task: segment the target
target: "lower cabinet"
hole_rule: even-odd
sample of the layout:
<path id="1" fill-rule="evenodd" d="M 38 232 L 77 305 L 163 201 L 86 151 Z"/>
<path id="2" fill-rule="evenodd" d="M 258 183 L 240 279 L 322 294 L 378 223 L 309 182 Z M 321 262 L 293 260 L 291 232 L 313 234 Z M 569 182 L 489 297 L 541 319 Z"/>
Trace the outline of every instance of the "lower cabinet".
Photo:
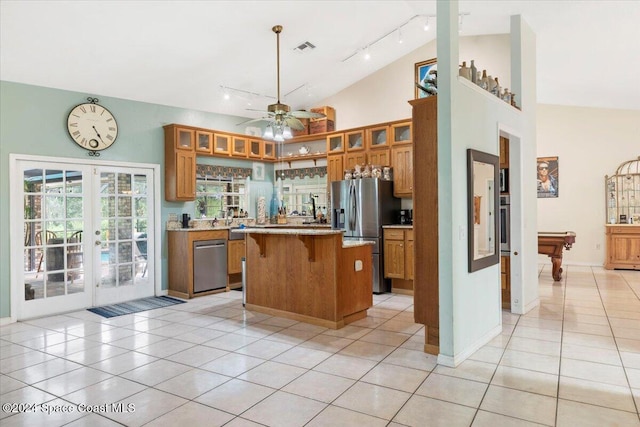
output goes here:
<path id="1" fill-rule="evenodd" d="M 511 307 L 510 277 L 510 256 L 501 256 L 501 283 L 502 305 L 502 309 L 510 309 Z"/>
<path id="2" fill-rule="evenodd" d="M 238 288 L 242 286 L 242 258 L 245 257 L 245 252 L 246 246 L 245 239 L 240 240 L 229 240 L 227 243 L 228 281 L 228 288 Z"/>
<path id="3" fill-rule="evenodd" d="M 610 225 L 606 226 L 606 250 L 605 269 L 627 269 L 640 270 L 640 225 Z"/>
<path id="4" fill-rule="evenodd" d="M 384 228 L 384 277 L 392 279 L 392 292 L 413 294 L 414 252 L 413 229 L 406 228 Z"/>

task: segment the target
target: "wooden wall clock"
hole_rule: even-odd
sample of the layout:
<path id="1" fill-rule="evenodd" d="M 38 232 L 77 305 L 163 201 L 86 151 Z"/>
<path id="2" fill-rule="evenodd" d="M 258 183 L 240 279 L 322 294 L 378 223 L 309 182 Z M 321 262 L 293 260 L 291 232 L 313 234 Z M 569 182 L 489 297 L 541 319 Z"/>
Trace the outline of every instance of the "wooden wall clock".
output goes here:
<path id="1" fill-rule="evenodd" d="M 89 151 L 89 156 L 100 156 L 100 151 L 110 147 L 115 141 L 118 135 L 118 126 L 115 118 L 111 112 L 104 107 L 98 104 L 99 99 L 89 97 L 86 103 L 79 104 L 72 109 L 68 116 L 67 123 L 67 127 L 69 134 L 74 142 L 81 147 Z"/>

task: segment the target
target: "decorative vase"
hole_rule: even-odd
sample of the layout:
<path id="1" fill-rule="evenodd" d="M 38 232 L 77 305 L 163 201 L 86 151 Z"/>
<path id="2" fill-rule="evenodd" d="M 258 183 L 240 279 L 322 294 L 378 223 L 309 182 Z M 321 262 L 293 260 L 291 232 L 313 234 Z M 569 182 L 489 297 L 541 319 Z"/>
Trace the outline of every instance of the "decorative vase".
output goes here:
<path id="1" fill-rule="evenodd" d="M 476 84 L 477 84 L 478 76 L 478 72 L 473 59 L 471 61 L 470 67 L 471 81 Z"/>
<path id="2" fill-rule="evenodd" d="M 277 197 L 277 193 L 275 187 L 274 188 L 274 189 L 272 197 L 270 204 L 270 222 L 274 224 L 277 223 L 277 219 L 279 203 Z"/>
<path id="3" fill-rule="evenodd" d="M 266 200 L 264 196 L 260 196 L 258 199 L 257 206 L 257 223 L 263 226 L 266 222 Z"/>
<path id="4" fill-rule="evenodd" d="M 459 69 L 459 75 L 469 80 L 471 80 L 471 69 L 466 66 L 466 61 L 463 61 L 462 65 Z"/>

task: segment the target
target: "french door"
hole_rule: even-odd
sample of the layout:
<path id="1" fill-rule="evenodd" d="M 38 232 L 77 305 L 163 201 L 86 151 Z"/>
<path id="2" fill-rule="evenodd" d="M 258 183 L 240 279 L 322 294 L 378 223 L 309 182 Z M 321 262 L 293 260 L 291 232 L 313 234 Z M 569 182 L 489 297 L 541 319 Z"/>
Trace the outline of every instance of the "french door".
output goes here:
<path id="1" fill-rule="evenodd" d="M 153 236 L 154 178 L 153 169 L 140 168 L 82 165 L 75 163 L 18 160 L 16 172 L 24 185 L 22 189 L 12 188 L 21 192 L 23 202 L 14 208 L 22 210 L 23 248 L 22 270 L 15 276 L 13 291 L 17 296 L 17 319 L 25 319 L 140 298 L 154 295 Z"/>

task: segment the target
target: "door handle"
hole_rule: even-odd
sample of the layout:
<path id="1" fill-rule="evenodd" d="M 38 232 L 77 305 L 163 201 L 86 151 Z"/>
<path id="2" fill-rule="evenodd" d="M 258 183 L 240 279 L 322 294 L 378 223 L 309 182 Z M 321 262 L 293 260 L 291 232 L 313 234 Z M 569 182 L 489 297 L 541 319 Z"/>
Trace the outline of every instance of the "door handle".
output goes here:
<path id="1" fill-rule="evenodd" d="M 96 246 L 100 246 L 101 245 L 101 241 L 100 240 L 96 240 L 95 243 Z"/>

